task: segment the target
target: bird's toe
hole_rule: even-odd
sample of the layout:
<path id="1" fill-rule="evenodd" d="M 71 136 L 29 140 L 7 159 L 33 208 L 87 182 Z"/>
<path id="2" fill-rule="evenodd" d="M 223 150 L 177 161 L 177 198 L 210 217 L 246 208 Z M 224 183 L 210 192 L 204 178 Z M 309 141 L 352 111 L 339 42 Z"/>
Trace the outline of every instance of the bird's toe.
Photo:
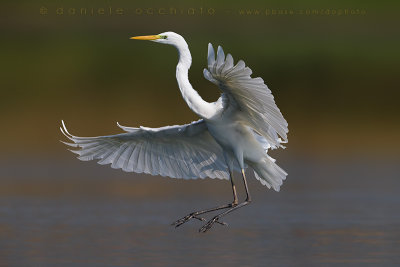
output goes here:
<path id="1" fill-rule="evenodd" d="M 227 226 L 228 224 L 224 222 L 220 222 L 219 219 L 220 217 L 218 216 L 216 216 L 209 221 L 203 226 L 199 229 L 199 232 L 205 233 L 206 232 L 216 223 L 220 224 L 221 225 Z"/>

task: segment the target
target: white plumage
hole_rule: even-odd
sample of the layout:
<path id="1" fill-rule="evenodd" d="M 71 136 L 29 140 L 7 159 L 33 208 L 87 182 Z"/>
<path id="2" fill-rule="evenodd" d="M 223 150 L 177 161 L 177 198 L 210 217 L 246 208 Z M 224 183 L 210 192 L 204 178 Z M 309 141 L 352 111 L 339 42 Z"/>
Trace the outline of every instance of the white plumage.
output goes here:
<path id="1" fill-rule="evenodd" d="M 216 57 L 211 43 L 208 47 L 208 68 L 204 69 L 205 78 L 218 86 L 222 92 L 221 97 L 216 102 L 208 103 L 193 89 L 188 79 L 188 73 L 191 63 L 191 56 L 186 41 L 179 35 L 172 32 L 166 32 L 158 35 L 135 37 L 131 39 L 150 40 L 175 46 L 180 54 L 176 72 L 177 81 L 183 97 L 188 105 L 201 119 L 190 124 L 151 128 L 142 127 L 136 128 L 117 125 L 126 132 L 116 135 L 93 137 L 79 137 L 71 135 L 67 130 L 63 121 L 61 130 L 64 135 L 74 143 L 65 143 L 79 149 L 71 151 L 79 155 L 79 160 L 90 160 L 99 159 L 98 164 L 111 164 L 111 168 L 120 168 L 124 171 L 189 179 L 211 177 L 209 178 L 231 179 L 234 198 L 232 204 L 203 211 L 194 212 L 174 223 L 177 227 L 192 218 L 203 219 L 196 216 L 204 213 L 220 209 L 231 208 L 216 216 L 199 230 L 205 232 L 222 216 L 250 202 L 244 170 L 248 165 L 253 168 L 257 179 L 264 185 L 279 191 L 286 174 L 267 153 L 268 149 L 283 147 L 282 143 L 287 143 L 288 125 L 275 103 L 272 93 L 261 78 L 251 78 L 252 72 L 241 59 L 235 66 L 232 55 L 225 56 L 223 50 L 219 45 Z M 233 170 L 242 171 L 247 197 L 245 202 L 238 204 L 235 187 L 232 175 Z"/>
<path id="2" fill-rule="evenodd" d="M 241 59 L 234 67 L 234 62 L 233 57 L 229 54 L 225 57 L 222 47 L 218 46 L 217 58 L 215 61 L 214 50 L 211 44 L 208 45 L 208 69 L 204 69 L 204 75 L 206 79 L 219 86 L 223 93 L 221 97 L 225 105 L 224 109 L 226 110 L 230 108 L 239 115 L 241 121 L 265 137 L 270 145 L 274 147 L 280 147 L 282 142 L 277 135 L 278 134 L 287 142 L 288 125 L 275 103 L 273 95 L 269 89 L 264 83 L 263 78 L 250 78 L 252 72 L 250 68 L 246 67 L 244 62 Z"/>
<path id="3" fill-rule="evenodd" d="M 81 148 L 80 150 L 70 150 L 79 155 L 78 159 L 85 161 L 99 159 L 99 164 L 111 164 L 112 168 L 121 169 L 127 172 L 145 173 L 153 175 L 158 175 L 179 178 L 191 179 L 208 177 L 215 178 L 228 179 L 229 175 L 226 164 L 223 157 L 223 151 L 208 132 L 204 120 L 199 120 L 190 124 L 179 126 L 169 126 L 158 128 L 150 128 L 144 127 L 136 128 L 120 126 L 126 133 L 116 135 L 93 137 L 77 137 L 69 134 L 63 122 L 62 132 L 74 143 L 64 143 L 70 146 Z"/>

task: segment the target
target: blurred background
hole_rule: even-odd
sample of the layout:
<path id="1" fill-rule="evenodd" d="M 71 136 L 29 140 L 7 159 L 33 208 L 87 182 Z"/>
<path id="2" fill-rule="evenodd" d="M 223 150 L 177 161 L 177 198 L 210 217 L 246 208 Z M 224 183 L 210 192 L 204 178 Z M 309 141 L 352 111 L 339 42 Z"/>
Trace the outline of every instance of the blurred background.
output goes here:
<path id="1" fill-rule="evenodd" d="M 400 55 L 399 4 L 361 1 L 337 1 L 333 3 L 317 1 L 214 1 L 1 1 L 0 18 L 1 39 L 0 46 L 0 124 L 0 266 L 83 266 L 193 265 L 202 264 L 265 265 L 378 264 L 395 265 L 399 263 L 400 249 L 399 182 L 400 116 L 398 81 Z M 186 38 L 193 57 L 193 64 L 189 74 L 192 85 L 205 100 L 214 101 L 219 97 L 219 89 L 203 78 L 202 71 L 206 64 L 207 44 L 220 45 L 237 60 L 243 59 L 253 71 L 253 77 L 261 76 L 274 94 L 276 102 L 289 124 L 289 142 L 286 150 L 272 151 L 272 155 L 289 175 L 279 195 L 262 187 L 249 172 L 250 188 L 254 195 L 254 204 L 226 217 L 229 227 L 216 226 L 206 235 L 196 234 L 202 223 L 192 222 L 175 230 L 168 224 L 192 211 L 224 203 L 231 198 L 229 182 L 209 180 L 185 181 L 127 173 L 91 162 L 80 162 L 58 140 L 65 140 L 59 130 L 63 118 L 72 134 L 90 136 L 120 133 L 116 121 L 123 125 L 156 127 L 187 123 L 197 119 L 180 96 L 175 77 L 177 54 L 173 47 L 147 42 L 129 40 L 130 36 L 156 34 L 173 30 Z"/>

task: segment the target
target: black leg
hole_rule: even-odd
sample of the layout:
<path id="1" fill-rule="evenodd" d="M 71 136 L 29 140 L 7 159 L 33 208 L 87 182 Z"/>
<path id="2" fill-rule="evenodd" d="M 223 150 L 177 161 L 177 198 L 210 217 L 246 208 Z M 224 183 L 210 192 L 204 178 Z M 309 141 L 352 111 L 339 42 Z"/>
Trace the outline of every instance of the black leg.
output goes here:
<path id="1" fill-rule="evenodd" d="M 198 220 L 205 221 L 205 219 L 201 217 L 199 217 L 199 215 L 210 212 L 223 209 L 236 207 L 238 204 L 238 200 L 237 196 L 236 189 L 233 179 L 233 175 L 232 171 L 229 171 L 230 175 L 230 179 L 233 193 L 233 202 L 228 204 L 208 209 L 204 210 L 196 211 L 189 214 L 171 224 L 172 225 L 176 227 L 178 227 L 193 218 Z M 224 225 L 226 225 L 226 223 L 217 221 L 217 223 Z"/>
<path id="2" fill-rule="evenodd" d="M 219 214 L 214 217 L 209 221 L 202 227 L 199 230 L 199 232 L 203 232 L 204 233 L 210 229 L 214 224 L 214 223 L 218 223 L 221 224 L 221 222 L 219 222 L 219 219 L 233 211 L 238 209 L 244 206 L 249 204 L 251 201 L 251 196 L 250 196 L 248 188 L 244 170 L 242 168 L 242 174 L 245 188 L 247 197 L 245 201 Z"/>

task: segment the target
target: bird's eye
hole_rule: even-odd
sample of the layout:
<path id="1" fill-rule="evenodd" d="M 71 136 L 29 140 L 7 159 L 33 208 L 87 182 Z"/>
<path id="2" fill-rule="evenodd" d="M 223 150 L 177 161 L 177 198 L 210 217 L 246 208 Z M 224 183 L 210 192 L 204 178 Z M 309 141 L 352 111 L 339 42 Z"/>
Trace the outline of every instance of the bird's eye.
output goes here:
<path id="1" fill-rule="evenodd" d="M 167 36 L 163 35 L 165 36 L 159 36 L 163 39 L 167 39 Z"/>

